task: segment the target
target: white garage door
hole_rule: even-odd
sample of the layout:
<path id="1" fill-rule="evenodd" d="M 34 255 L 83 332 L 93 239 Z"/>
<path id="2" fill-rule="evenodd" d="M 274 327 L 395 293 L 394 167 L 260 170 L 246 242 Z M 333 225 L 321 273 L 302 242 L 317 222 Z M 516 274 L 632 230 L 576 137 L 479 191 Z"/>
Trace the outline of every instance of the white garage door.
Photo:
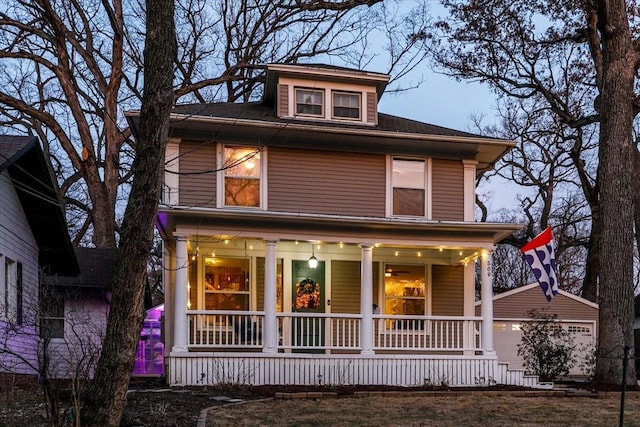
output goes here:
<path id="1" fill-rule="evenodd" d="M 517 321 L 494 321 L 494 346 L 500 363 L 509 363 L 509 368 L 514 369 L 523 368 L 522 358 L 517 355 L 518 344 L 521 342 L 521 322 Z M 583 349 L 595 345 L 594 323 L 570 322 L 561 322 L 562 327 L 573 334 L 575 344 L 577 349 Z M 576 352 L 575 354 L 578 359 L 578 363 L 574 367 L 570 369 L 569 375 L 584 375 L 580 367 L 580 362 L 584 360 L 584 352 Z"/>

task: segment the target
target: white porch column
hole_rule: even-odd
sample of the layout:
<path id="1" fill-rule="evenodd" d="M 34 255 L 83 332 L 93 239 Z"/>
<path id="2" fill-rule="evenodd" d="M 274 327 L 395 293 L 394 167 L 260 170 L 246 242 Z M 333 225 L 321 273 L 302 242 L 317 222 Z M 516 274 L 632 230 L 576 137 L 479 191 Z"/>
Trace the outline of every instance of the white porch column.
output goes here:
<path id="1" fill-rule="evenodd" d="M 361 314 L 362 316 L 360 328 L 360 334 L 361 354 L 366 355 L 370 355 L 374 354 L 373 347 L 373 286 L 372 269 L 373 265 L 372 258 L 372 249 L 373 245 L 369 244 L 361 244 L 362 259 L 361 262 Z"/>
<path id="2" fill-rule="evenodd" d="M 278 336 L 276 312 L 277 297 L 276 274 L 276 241 L 268 239 L 265 243 L 265 271 L 264 308 L 265 314 L 263 332 L 263 353 L 277 353 L 277 342 Z"/>
<path id="3" fill-rule="evenodd" d="M 483 354 L 488 355 L 495 355 L 493 343 L 493 296 L 492 281 L 489 272 L 489 263 L 490 251 L 483 249 L 481 253 L 481 315 L 483 319 L 482 322 L 482 346 Z"/>
<path id="4" fill-rule="evenodd" d="M 464 267 L 464 272 L 463 315 L 466 317 L 475 317 L 475 261 L 469 261 Z M 476 344 L 476 335 L 475 322 L 471 321 L 464 321 L 464 327 L 463 344 L 465 348 L 473 348 Z M 474 354 L 474 351 L 469 351 L 464 354 Z"/>
<path id="5" fill-rule="evenodd" d="M 180 352 L 184 352 L 188 351 L 187 344 L 187 339 L 188 327 L 186 309 L 187 311 L 187 300 L 188 264 L 187 241 L 187 236 L 175 233 L 176 241 L 176 270 L 174 288 L 174 316 L 173 344 L 172 351 Z"/>

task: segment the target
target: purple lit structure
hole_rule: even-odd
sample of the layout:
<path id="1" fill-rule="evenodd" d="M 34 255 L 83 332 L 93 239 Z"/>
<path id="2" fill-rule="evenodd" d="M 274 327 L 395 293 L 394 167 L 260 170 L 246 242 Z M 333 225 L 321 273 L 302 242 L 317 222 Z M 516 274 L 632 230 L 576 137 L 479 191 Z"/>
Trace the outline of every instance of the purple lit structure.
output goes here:
<path id="1" fill-rule="evenodd" d="M 148 310 L 142 328 L 132 376 L 163 376 L 164 372 L 164 344 L 162 340 L 162 317 L 164 313 L 164 303 Z"/>

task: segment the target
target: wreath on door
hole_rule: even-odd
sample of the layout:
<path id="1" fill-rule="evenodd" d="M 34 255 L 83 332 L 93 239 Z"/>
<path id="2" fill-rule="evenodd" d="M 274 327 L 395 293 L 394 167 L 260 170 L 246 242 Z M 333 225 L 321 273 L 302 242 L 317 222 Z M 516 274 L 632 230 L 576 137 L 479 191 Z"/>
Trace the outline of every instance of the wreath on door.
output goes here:
<path id="1" fill-rule="evenodd" d="M 300 283 L 299 291 L 303 294 L 313 294 L 316 290 L 317 282 L 312 279 L 306 278 L 307 279 L 303 279 Z"/>

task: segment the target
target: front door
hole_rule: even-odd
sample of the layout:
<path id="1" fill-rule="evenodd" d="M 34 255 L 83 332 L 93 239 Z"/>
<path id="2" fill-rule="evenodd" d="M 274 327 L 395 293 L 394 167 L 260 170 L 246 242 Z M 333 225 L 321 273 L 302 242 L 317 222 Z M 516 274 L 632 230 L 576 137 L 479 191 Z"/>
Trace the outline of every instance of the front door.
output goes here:
<path id="1" fill-rule="evenodd" d="M 306 260 L 292 260 L 292 281 L 293 311 L 301 313 L 325 313 L 325 283 L 324 271 L 325 263 L 320 260 L 316 268 L 310 268 Z M 323 353 L 324 339 L 324 319 L 320 317 L 301 317 L 294 320 L 292 327 L 293 346 L 306 348 L 305 352 L 317 350 Z"/>

